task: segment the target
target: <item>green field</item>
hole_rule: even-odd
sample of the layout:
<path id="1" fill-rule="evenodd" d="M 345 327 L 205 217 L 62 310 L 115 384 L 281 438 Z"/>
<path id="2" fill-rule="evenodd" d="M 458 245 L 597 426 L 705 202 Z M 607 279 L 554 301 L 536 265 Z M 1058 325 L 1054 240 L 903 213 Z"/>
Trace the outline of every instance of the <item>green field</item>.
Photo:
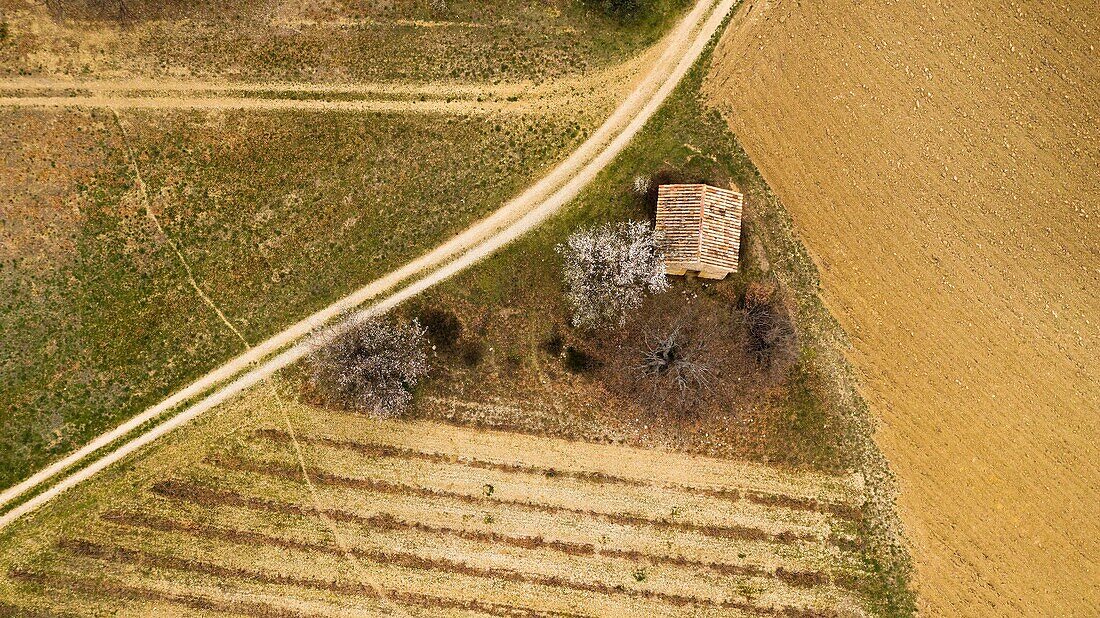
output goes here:
<path id="1" fill-rule="evenodd" d="M 535 113 L 483 112 L 476 114 L 273 111 L 150 111 L 83 109 L 0 111 L 7 130 L 0 151 L 6 170 L 0 189 L 5 202 L 0 219 L 0 383 L 0 486 L 7 486 L 157 401 L 240 351 L 240 343 L 196 294 L 172 245 L 178 245 L 203 292 L 216 300 L 236 329 L 254 343 L 423 252 L 505 202 L 584 140 L 613 103 L 603 92 L 594 97 L 568 90 L 572 115 L 560 114 L 563 100 Z M 220 2 L 188 3 L 127 2 L 124 20 L 105 2 L 50 2 L 46 8 L 16 1 L 4 15 L 8 33 L 0 44 L 0 72 L 10 76 L 120 78 L 155 85 L 160 78 L 217 76 L 232 81 L 385 81 L 414 89 L 434 80 L 461 79 L 466 86 L 492 89 L 500 79 L 536 81 L 622 61 L 656 39 L 687 6 L 679 1 L 658 2 L 627 18 L 611 17 L 588 5 L 504 1 L 489 3 L 447 2 L 444 16 L 438 3 L 295 5 Z M 150 200 L 144 201 L 127 151 L 131 148 Z M 288 35 L 282 23 L 292 18 L 316 22 Z M 359 95 L 328 91 L 304 95 L 334 100 Z M 34 95 L 33 89 L 8 91 L 9 96 Z M 414 102 L 420 95 L 383 95 Z M 271 93 L 252 91 L 241 96 L 268 98 Z"/>
<path id="2" fill-rule="evenodd" d="M 476 117 L 285 112 L 265 113 L 123 113 L 122 117 L 156 216 L 188 260 L 200 285 L 248 340 L 255 343 L 421 253 L 506 201 L 582 140 L 584 130 L 572 121 L 522 116 Z M 115 119 L 109 111 L 2 112 L 13 131 L 1 147 L 14 172 L 2 183 L 12 199 L 3 219 L 4 250 L 0 267 L 0 381 L 5 385 L 0 400 L 0 486 L 5 486 L 153 403 L 240 351 L 240 343 L 197 296 L 173 250 L 148 218 Z M 45 129 L 49 141 L 33 139 Z"/>

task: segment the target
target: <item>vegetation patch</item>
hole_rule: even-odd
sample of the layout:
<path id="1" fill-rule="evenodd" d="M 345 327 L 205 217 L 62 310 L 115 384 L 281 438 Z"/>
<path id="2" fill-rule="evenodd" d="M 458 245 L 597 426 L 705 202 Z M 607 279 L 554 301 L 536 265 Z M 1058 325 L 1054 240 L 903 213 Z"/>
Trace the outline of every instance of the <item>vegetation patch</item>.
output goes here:
<path id="1" fill-rule="evenodd" d="M 636 140 L 567 211 L 476 268 L 427 293 L 409 312 L 411 316 L 430 308 L 455 312 L 466 328 L 478 331 L 490 352 L 476 367 L 444 362 L 422 391 L 426 397 L 447 400 L 457 391 L 470 401 L 526 401 L 521 413 L 493 422 L 590 439 L 611 439 L 832 471 L 848 470 L 855 463 L 840 446 L 841 412 L 821 376 L 812 348 L 799 339 L 798 293 L 783 282 L 760 242 L 778 205 L 716 113 L 701 106 L 696 94 L 702 71 L 696 69 Z M 671 277 L 668 292 L 638 286 L 640 304 L 612 307 L 615 319 L 575 322 L 577 290 L 599 290 L 590 283 L 577 287 L 578 276 L 612 272 L 606 279 L 618 285 L 634 278 L 594 266 L 598 261 L 574 261 L 559 249 L 576 230 L 611 230 L 622 221 L 645 221 L 652 216 L 659 183 L 702 181 L 741 188 L 748 196 L 741 271 L 719 281 Z M 419 408 L 422 415 L 455 415 L 426 404 Z M 510 356 L 523 360 L 517 368 L 506 362 Z M 794 444 L 772 436 L 800 437 Z M 609 288 L 608 297 L 622 290 Z"/>
<path id="2" fill-rule="evenodd" d="M 445 364 L 424 389 L 427 401 L 418 407 L 418 414 L 454 422 L 505 427 L 536 433 L 677 449 L 831 472 L 858 470 L 863 463 L 857 418 L 866 412 L 848 398 L 826 358 L 833 358 L 833 324 L 820 304 L 815 268 L 791 233 L 786 215 L 716 111 L 702 106 L 696 93 L 703 74 L 698 67 L 635 141 L 566 212 L 475 269 L 429 293 L 422 305 L 445 307 L 459 315 L 464 324 L 478 324 L 493 355 L 475 368 Z M 670 291 L 651 297 L 631 313 L 623 326 L 590 331 L 571 322 L 575 304 L 568 303 L 569 281 L 562 279 L 563 257 L 554 249 L 576 230 L 613 222 L 653 220 L 656 186 L 670 182 L 701 182 L 736 187 L 746 195 L 741 271 L 717 282 L 688 278 L 675 278 Z M 906 599 L 905 563 L 882 567 L 882 546 L 875 541 L 876 509 L 847 511 L 857 520 L 852 530 L 868 563 L 851 578 L 869 605 L 882 609 L 879 598 Z M 569 359 L 579 353 L 595 358 L 597 370 L 580 370 Z M 524 359 L 517 369 L 503 361 L 511 355 Z M 438 405 L 459 397 L 471 406 Z"/>

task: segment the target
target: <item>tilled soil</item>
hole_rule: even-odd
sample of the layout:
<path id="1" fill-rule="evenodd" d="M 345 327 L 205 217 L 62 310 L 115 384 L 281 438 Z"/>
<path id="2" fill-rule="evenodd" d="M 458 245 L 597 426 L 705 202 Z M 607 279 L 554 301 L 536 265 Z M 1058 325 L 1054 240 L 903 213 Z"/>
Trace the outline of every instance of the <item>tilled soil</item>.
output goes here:
<path id="1" fill-rule="evenodd" d="M 1096 517 L 1100 386 L 1100 259 L 1098 255 L 1100 171 L 1100 77 L 1095 46 L 1100 30 L 1100 14 L 1083 4 L 818 2 L 802 3 L 756 1 L 738 34 L 727 32 L 716 53 L 706 88 L 771 186 L 783 201 L 819 268 L 827 303 L 852 339 L 851 357 L 881 425 L 877 438 L 901 481 L 900 511 L 914 552 L 920 608 L 929 615 L 1086 615 L 1100 604 L 1097 590 L 1100 522 Z"/>

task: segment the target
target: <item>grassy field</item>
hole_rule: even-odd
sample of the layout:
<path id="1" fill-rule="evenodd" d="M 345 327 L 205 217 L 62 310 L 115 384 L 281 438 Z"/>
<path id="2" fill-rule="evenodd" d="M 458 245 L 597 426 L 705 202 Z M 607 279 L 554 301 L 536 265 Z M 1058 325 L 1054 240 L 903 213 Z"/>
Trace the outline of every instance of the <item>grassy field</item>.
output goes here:
<path id="1" fill-rule="evenodd" d="M 229 81 L 271 81 L 334 82 L 436 80 L 487 81 L 544 80 L 612 64 L 655 42 L 688 3 L 680 0 L 641 3 L 646 8 L 628 20 L 609 17 L 588 3 L 559 0 L 535 2 L 521 0 L 417 2 L 260 2 L 251 0 L 184 3 L 143 0 L 114 3 L 74 0 L 56 0 L 44 5 L 24 0 L 4 0 L 0 5 L 9 33 L 0 44 L 0 75 L 17 76 L 67 75 L 91 78 L 148 77 L 220 78 Z"/>
<path id="2" fill-rule="evenodd" d="M 706 88 L 791 214 L 822 274 L 826 301 L 852 338 L 851 356 L 881 427 L 877 438 L 900 479 L 900 512 L 912 545 L 921 608 L 929 616 L 1091 616 L 1099 605 L 1100 522 L 1097 518 L 1099 408 L 1100 222 L 1100 144 L 1095 43 L 1100 32 L 1098 13 L 1084 5 L 931 2 L 925 5 L 757 2 L 755 21 L 720 44 Z"/>
<path id="3" fill-rule="evenodd" d="M 8 173 L 0 183 L 5 198 L 0 257 L 0 329 L 0 380 L 5 384 L 0 400 L 0 486 L 5 486 L 145 407 L 240 351 L 239 341 L 198 298 L 167 238 L 178 244 L 203 292 L 217 301 L 232 324 L 250 341 L 256 342 L 420 253 L 505 201 L 583 139 L 583 128 L 571 119 L 505 115 L 470 117 L 402 114 L 206 113 L 123 112 L 120 118 L 158 223 L 148 217 L 118 120 L 108 111 L 9 111 L 1 112 L 11 129 L 0 147 Z"/>
<path id="4" fill-rule="evenodd" d="M 254 343 L 446 238 L 507 200 L 581 142 L 609 111 L 651 54 L 626 58 L 657 37 L 682 11 L 684 3 L 659 3 L 630 20 L 611 20 L 577 4 L 448 3 L 447 12 L 478 27 L 426 21 L 433 10 L 426 2 L 386 8 L 345 4 L 276 7 L 247 4 L 128 3 L 126 20 L 94 13 L 103 3 L 57 2 L 45 7 L 12 0 L 0 5 L 6 30 L 0 45 L 0 65 L 25 79 L 6 90 L 6 97 L 66 93 L 49 79 L 92 78 L 100 85 L 70 93 L 218 102 L 233 97 L 355 103 L 356 97 L 389 100 L 403 111 L 381 113 L 266 109 L 134 109 L 93 98 L 61 110 L 6 108 L 0 112 L 7 130 L 0 148 L 6 173 L 0 181 L 0 293 L 0 381 L 0 487 L 10 484 L 154 402 L 240 351 L 240 343 L 197 294 L 196 287 L 219 304 L 233 328 Z M 315 36 L 328 36 L 325 62 L 288 70 L 268 51 L 253 61 L 221 58 L 221 54 L 252 53 L 275 40 L 293 54 L 311 49 L 286 38 L 276 24 L 291 19 L 321 20 Z M 579 32 L 606 54 L 568 43 L 588 60 L 550 61 L 559 40 L 537 30 L 545 26 Z M 416 73 L 427 53 L 452 63 L 492 58 L 494 70 Z M 426 37 L 477 30 L 490 51 L 457 40 L 449 53 L 434 53 Z M 246 37 L 250 44 L 183 39 L 175 28 L 213 29 L 219 36 Z M 32 63 L 52 55 L 75 63 L 86 57 L 104 63 L 104 71 Z M 536 71 L 495 64 L 522 47 Z M 170 69 L 177 61 L 158 57 L 158 51 L 197 55 L 187 70 Z M 333 54 L 366 31 L 376 48 Z M 368 62 L 376 73 L 348 69 L 340 59 Z M 509 109 L 475 109 L 486 96 Z M 302 79 L 267 88 L 239 80 L 272 81 Z M 568 73 L 572 77 L 532 86 L 529 81 Z M 365 78 L 387 79 L 383 86 L 353 82 Z M 535 38 L 515 38 L 508 28 L 518 28 Z M 467 82 L 420 82 L 456 76 Z M 529 85 L 496 83 L 505 76 Z"/>

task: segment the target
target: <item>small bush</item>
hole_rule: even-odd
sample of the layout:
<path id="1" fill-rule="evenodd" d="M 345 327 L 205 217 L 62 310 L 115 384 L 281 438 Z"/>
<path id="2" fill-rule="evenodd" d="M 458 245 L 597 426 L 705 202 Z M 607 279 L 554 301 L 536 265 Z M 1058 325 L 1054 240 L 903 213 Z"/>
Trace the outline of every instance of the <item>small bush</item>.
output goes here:
<path id="1" fill-rule="evenodd" d="M 798 359 L 799 351 L 798 335 L 792 314 L 786 303 L 778 285 L 753 283 L 748 286 L 745 293 L 742 317 L 744 325 L 746 350 L 766 376 L 773 381 L 783 379 Z"/>
<path id="2" fill-rule="evenodd" d="M 595 357 L 581 350 L 571 346 L 567 346 L 564 352 L 564 365 L 567 370 L 574 373 L 583 373 L 592 370 L 598 366 L 598 362 Z"/>
<path id="3" fill-rule="evenodd" d="M 422 312 L 419 318 L 425 329 L 427 337 L 432 344 L 442 351 L 452 350 L 460 338 L 462 331 L 462 325 L 456 314 L 451 311 L 431 308 Z"/>
<path id="4" fill-rule="evenodd" d="M 639 17 L 646 7 L 644 0 L 584 0 L 584 4 L 591 9 L 612 18 L 621 21 L 627 21 Z"/>
<path id="5" fill-rule="evenodd" d="M 314 352 L 311 359 L 313 382 L 326 403 L 366 413 L 382 418 L 394 417 L 402 412 L 412 398 L 411 388 L 428 372 L 425 331 L 416 320 L 403 324 L 397 324 L 376 316 L 354 325 L 331 337 L 329 342 Z"/>
<path id="6" fill-rule="evenodd" d="M 557 357 L 561 356 L 564 349 L 564 339 L 561 334 L 555 332 L 542 342 L 541 347 L 549 356 Z"/>
<path id="7" fill-rule="evenodd" d="M 477 340 L 463 340 L 458 349 L 459 355 L 465 365 L 470 368 L 478 367 L 484 358 L 484 344 Z"/>

